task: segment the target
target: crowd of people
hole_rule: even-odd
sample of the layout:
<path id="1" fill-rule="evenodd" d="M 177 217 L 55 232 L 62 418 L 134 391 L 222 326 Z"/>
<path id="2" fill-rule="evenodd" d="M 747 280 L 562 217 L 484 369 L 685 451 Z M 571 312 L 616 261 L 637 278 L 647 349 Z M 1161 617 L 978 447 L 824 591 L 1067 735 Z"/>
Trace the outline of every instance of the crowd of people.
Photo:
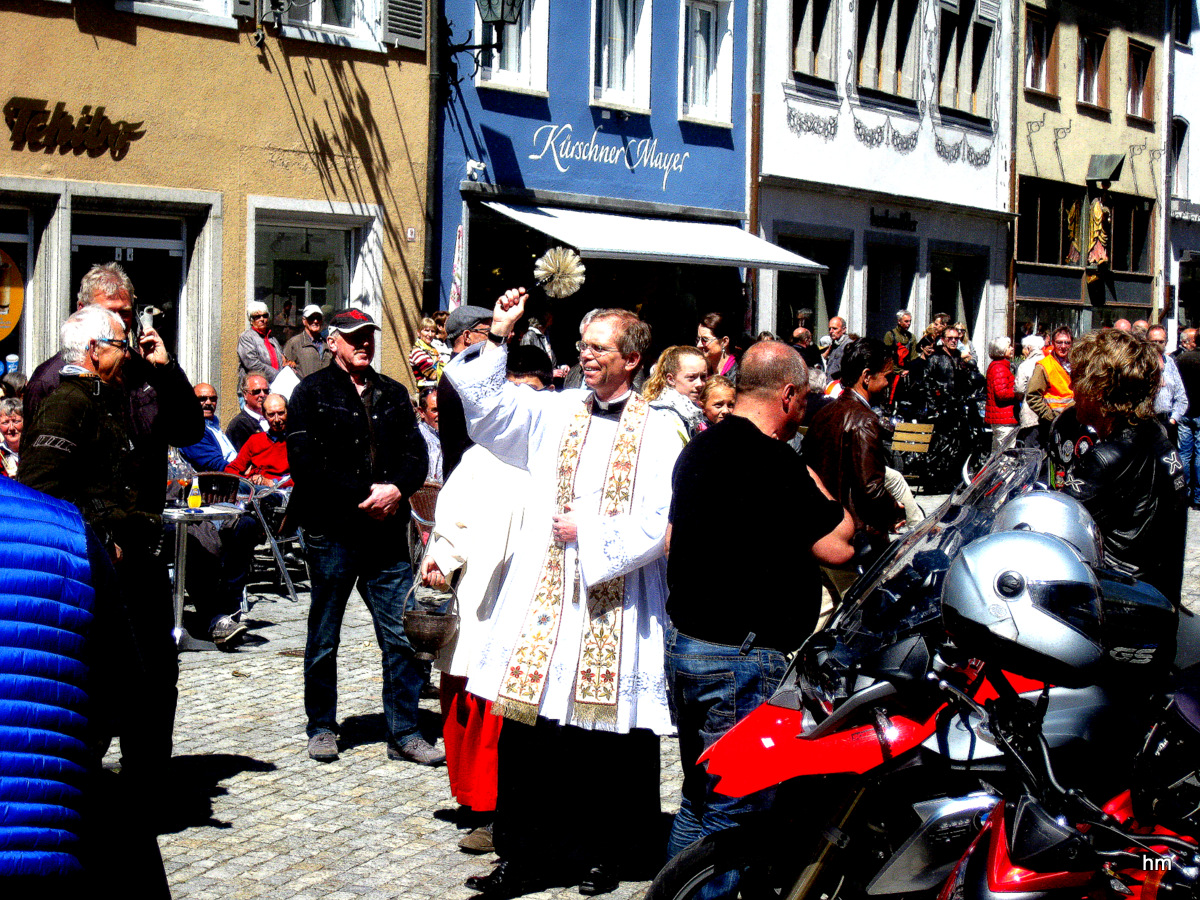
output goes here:
<path id="1" fill-rule="evenodd" d="M 616 888 L 623 859 L 653 846 L 660 785 L 659 738 L 678 733 L 685 778 L 666 853 L 748 817 L 772 802 L 769 792 L 738 799 L 721 796 L 697 759 L 704 749 L 775 690 L 790 654 L 827 616 L 836 593 L 823 595 L 821 569 L 851 579 L 922 515 L 888 451 L 886 408 L 922 408 L 983 391 L 995 449 L 1030 441 L 1050 451 L 1057 487 L 1080 499 L 1101 526 L 1107 565 L 1154 586 L 1179 604 L 1186 506 L 1200 504 L 1200 408 L 1200 352 L 1186 333 L 1177 358 L 1167 354 L 1164 328 L 1122 324 L 1078 337 L 1062 327 L 1048 337 L 991 340 L 985 376 L 962 327 L 940 313 L 919 339 L 905 309 L 884 339 L 858 338 L 835 316 L 822 342 L 801 326 L 787 342 L 766 333 L 740 347 L 740 330 L 719 312 L 699 318 L 694 345 L 667 346 L 650 366 L 651 328 L 627 309 L 593 309 L 580 323 L 576 366 L 559 365 L 551 350 L 549 319 L 527 317 L 525 290 L 508 290 L 492 308 L 467 306 L 421 321 L 409 360 L 417 394 L 373 368 L 379 326 L 361 310 L 302 309 L 303 327 L 280 347 L 265 306 L 252 303 L 238 345 L 240 410 L 222 429 L 214 386 L 190 383 L 157 334 L 132 316 L 133 286 L 118 264 L 92 268 L 61 331 L 62 351 L 34 372 L 21 400 L 0 400 L 0 462 L 20 483 L 73 504 L 97 538 L 114 597 L 105 639 L 125 651 L 104 659 L 93 748 L 119 735 L 126 773 L 146 792 L 159 782 L 170 753 L 178 671 L 167 583 L 169 532 L 162 517 L 168 469 L 235 476 L 287 514 L 281 527 L 299 526 L 311 588 L 303 677 L 308 757 L 322 764 L 338 759 L 337 654 L 345 607 L 356 587 L 370 612 L 380 648 L 387 758 L 447 769 L 450 789 L 472 828 L 459 845 L 467 852 L 497 851 L 498 864 L 466 883 L 488 898 L 514 897 L 552 884 L 575 883 L 586 896 Z M 187 590 L 214 643 L 232 650 L 247 633 L 238 608 L 261 529 L 246 515 L 194 535 L 211 561 Z M 416 706 L 430 675 L 405 634 L 404 615 L 415 576 L 432 589 L 456 588 L 461 623 L 438 659 L 443 750 L 419 731 Z M 420 559 L 409 558 L 409 498 L 436 484 L 435 525 Z M 714 538 L 735 522 L 765 522 L 748 553 L 716 553 Z"/>

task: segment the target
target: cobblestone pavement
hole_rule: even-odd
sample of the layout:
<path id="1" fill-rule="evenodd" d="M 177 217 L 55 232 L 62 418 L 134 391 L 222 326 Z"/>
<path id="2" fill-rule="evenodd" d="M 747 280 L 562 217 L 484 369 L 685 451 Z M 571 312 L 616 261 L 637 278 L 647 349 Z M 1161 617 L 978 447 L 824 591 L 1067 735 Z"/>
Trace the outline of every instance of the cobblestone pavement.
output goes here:
<path id="1" fill-rule="evenodd" d="M 380 702 L 381 662 L 364 604 L 353 599 L 346 615 L 339 660 L 339 714 L 344 724 L 341 759 L 322 766 L 306 756 L 302 696 L 302 662 L 307 594 L 296 605 L 264 588 L 250 615 L 250 641 L 233 653 L 186 653 L 181 656 L 179 709 L 175 731 L 173 814 L 159 842 L 173 896 L 195 900 L 247 898 L 449 898 L 477 897 L 463 886 L 466 876 L 487 870 L 492 857 L 470 857 L 456 848 L 463 831 L 456 826 L 444 768 L 432 769 L 386 760 Z M 1200 610 L 1200 516 L 1190 516 L 1184 600 Z M 664 813 L 675 811 L 681 781 L 675 740 L 662 742 L 662 801 Z M 437 701 L 427 700 L 420 703 L 427 737 L 436 736 Z M 644 882 L 624 882 L 612 898 L 640 898 L 648 885 Z M 529 896 L 536 898 L 579 896 L 572 886 Z M 926 511 L 932 511 L 942 498 L 917 497 Z"/>

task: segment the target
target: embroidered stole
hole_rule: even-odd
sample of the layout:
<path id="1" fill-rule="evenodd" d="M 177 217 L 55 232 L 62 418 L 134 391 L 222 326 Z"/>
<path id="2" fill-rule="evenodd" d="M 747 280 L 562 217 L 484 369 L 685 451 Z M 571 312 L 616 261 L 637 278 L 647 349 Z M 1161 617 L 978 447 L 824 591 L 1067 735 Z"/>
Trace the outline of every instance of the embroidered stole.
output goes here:
<path id="1" fill-rule="evenodd" d="M 492 712 L 531 725 L 536 720 L 557 641 L 564 598 L 564 545 L 550 538 L 538 580 L 518 640 L 511 655 Z M 589 728 L 601 723 L 616 725 L 622 636 L 622 621 L 625 575 L 589 587 L 584 626 L 577 658 L 571 723 Z M 600 515 L 612 516 L 629 512 L 641 443 L 649 413 L 649 404 L 634 392 L 624 407 L 609 457 L 600 503 Z M 589 431 L 594 397 L 589 397 L 566 425 L 559 446 L 556 499 L 556 509 L 560 514 L 575 496 L 575 480 L 582 447 Z M 579 579 L 575 573 L 573 588 L 578 591 Z"/>

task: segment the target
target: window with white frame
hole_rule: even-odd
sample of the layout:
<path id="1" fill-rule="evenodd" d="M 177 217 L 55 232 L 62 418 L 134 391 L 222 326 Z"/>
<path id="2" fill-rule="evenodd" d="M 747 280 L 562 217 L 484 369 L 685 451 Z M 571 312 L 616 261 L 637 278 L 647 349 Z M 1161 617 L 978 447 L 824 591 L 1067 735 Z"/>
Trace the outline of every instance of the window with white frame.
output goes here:
<path id="1" fill-rule="evenodd" d="M 684 0 L 682 5 L 681 110 L 682 117 L 723 122 L 731 122 L 732 64 L 732 3 L 721 0 Z"/>
<path id="2" fill-rule="evenodd" d="M 1149 120 L 1153 118 L 1153 49 L 1130 40 L 1128 50 L 1127 114 L 1133 117 Z"/>
<path id="3" fill-rule="evenodd" d="M 859 6 L 857 43 L 858 57 L 858 85 L 862 87 L 914 100 L 919 81 L 917 77 L 919 66 L 918 48 L 920 31 L 917 21 L 918 5 L 917 0 L 862 0 Z"/>
<path id="4" fill-rule="evenodd" d="M 1172 120 L 1171 131 L 1171 153 L 1170 157 L 1171 173 L 1171 193 L 1173 197 L 1182 198 L 1189 198 L 1188 173 L 1188 122 L 1182 118 L 1177 117 Z"/>
<path id="5" fill-rule="evenodd" d="M 834 63 L 835 22 L 837 5 L 829 0 L 793 0 L 792 8 L 793 22 L 793 69 L 795 73 L 831 80 L 835 78 Z"/>
<path id="6" fill-rule="evenodd" d="M 990 117 L 992 102 L 993 38 L 994 22 L 980 15 L 973 0 L 942 0 L 939 24 L 940 37 L 939 74 L 939 103 L 942 108 L 959 111 L 982 117 Z"/>
<path id="7" fill-rule="evenodd" d="M 425 50 L 425 0 L 295 0 L 285 14 L 282 31 L 285 37 L 306 39 L 372 50 L 383 50 L 386 43 L 421 50 Z"/>
<path id="8" fill-rule="evenodd" d="M 119 11 L 152 15 L 183 20 L 236 27 L 232 16 L 254 17 L 255 11 L 253 0 L 115 0 L 112 6 Z"/>
<path id="9" fill-rule="evenodd" d="M 357 3 L 353 0 L 313 0 L 307 3 L 297 3 L 291 7 L 288 13 L 289 23 L 318 27 L 351 30 L 355 29 L 356 9 Z"/>
<path id="10" fill-rule="evenodd" d="M 1107 34 L 1081 30 L 1079 34 L 1078 49 L 1077 102 L 1108 109 L 1108 73 Z"/>
<path id="11" fill-rule="evenodd" d="M 499 43 L 498 49 L 481 51 L 479 72 L 477 83 L 482 86 L 492 86 L 522 88 L 537 91 L 545 91 L 547 83 L 548 13 L 549 0 L 522 0 L 517 23 L 497 26 L 483 24 L 476 7 L 476 26 L 484 44 Z"/>
<path id="12" fill-rule="evenodd" d="M 1025 54 L 1025 75 L 1024 86 L 1028 89 L 1051 95 L 1057 95 L 1058 91 L 1057 71 L 1058 67 L 1057 23 L 1048 17 L 1045 11 L 1027 5 L 1026 10 Z"/>
<path id="13" fill-rule="evenodd" d="M 593 48 L 593 100 L 600 103 L 649 110 L 649 89 L 651 0 L 593 0 Z"/>

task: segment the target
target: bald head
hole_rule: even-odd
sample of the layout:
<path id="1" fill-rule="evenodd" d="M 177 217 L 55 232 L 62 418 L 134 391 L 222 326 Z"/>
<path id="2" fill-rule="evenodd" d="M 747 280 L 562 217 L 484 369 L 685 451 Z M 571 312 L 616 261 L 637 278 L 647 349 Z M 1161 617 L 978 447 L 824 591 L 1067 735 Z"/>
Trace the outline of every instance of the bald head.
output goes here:
<path id="1" fill-rule="evenodd" d="M 743 355 L 737 378 L 737 394 L 739 398 L 745 395 L 765 398 L 773 395 L 786 385 L 798 386 L 801 395 L 807 392 L 808 378 L 807 367 L 800 355 L 791 347 L 778 341 L 763 341 L 753 345 Z"/>
<path id="2" fill-rule="evenodd" d="M 1128 319 L 1117 319 L 1112 326 L 1115 330 L 1123 331 L 1128 333 L 1132 331 L 1132 326 Z"/>
<path id="3" fill-rule="evenodd" d="M 199 401 L 204 415 L 206 419 L 214 419 L 217 406 L 218 396 L 216 389 L 212 385 L 205 383 L 198 383 L 194 388 L 195 395 Z"/>
<path id="4" fill-rule="evenodd" d="M 287 403 L 286 398 L 279 394 L 269 394 L 262 403 L 263 415 L 267 419 L 270 430 L 278 435 L 286 432 L 287 412 Z"/>

